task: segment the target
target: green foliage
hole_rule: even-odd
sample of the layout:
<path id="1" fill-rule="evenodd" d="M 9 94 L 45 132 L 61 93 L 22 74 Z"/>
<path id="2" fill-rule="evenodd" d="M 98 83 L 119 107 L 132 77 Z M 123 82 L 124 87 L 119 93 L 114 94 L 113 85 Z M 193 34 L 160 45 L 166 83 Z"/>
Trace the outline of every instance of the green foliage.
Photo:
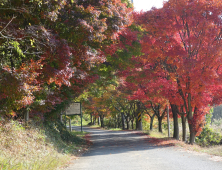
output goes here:
<path id="1" fill-rule="evenodd" d="M 201 133 L 197 138 L 196 136 L 196 142 L 198 145 L 205 146 L 217 145 L 220 144 L 220 143 L 222 139 L 222 135 L 214 130 L 214 129 L 210 127 L 211 120 L 212 114 L 210 113 L 206 115 L 206 124 Z"/>
<path id="2" fill-rule="evenodd" d="M 216 145 L 220 144 L 222 137 L 220 133 L 214 131 L 213 128 L 207 127 L 203 128 L 203 129 L 200 135 L 196 138 L 196 142 L 198 145 L 205 146 Z"/>
<path id="3" fill-rule="evenodd" d="M 104 118 L 104 125 L 108 128 L 114 128 L 115 126 L 115 120 L 111 118 L 108 119 Z"/>
<path id="4" fill-rule="evenodd" d="M 0 13 L 1 17 L 0 26 L 0 67 L 1 71 L 0 82 L 0 101 L 1 105 L 0 110 L 0 114 L 14 113 L 17 116 L 22 108 L 31 107 L 30 114 L 52 112 L 44 117 L 51 119 L 53 114 L 57 117 L 57 112 L 51 110 L 57 109 L 56 105 L 60 105 L 63 102 L 69 102 L 80 95 L 84 90 L 100 76 L 98 83 L 99 86 L 105 86 L 108 84 L 114 84 L 116 81 L 109 77 L 114 77 L 112 68 L 100 64 L 107 60 L 103 53 L 104 47 L 117 43 L 118 31 L 130 25 L 132 18 L 130 14 L 132 5 L 129 0 L 115 1 L 102 1 L 105 3 L 99 3 L 96 1 L 82 1 L 70 0 L 72 1 L 49 0 L 46 2 L 42 0 L 0 0 Z M 3 71 L 9 74 L 8 78 L 3 75 Z M 8 81 L 10 74 L 12 78 Z"/>
<path id="5" fill-rule="evenodd" d="M 72 125 L 80 126 L 81 124 L 81 117 L 76 115 L 77 116 L 74 116 L 71 122 L 72 122 Z M 83 126 L 89 125 L 88 124 L 90 121 L 90 115 L 88 114 L 83 114 L 82 123 Z"/>
<path id="6" fill-rule="evenodd" d="M 45 125 L 48 130 L 50 130 L 50 133 L 47 135 L 50 135 L 51 139 L 53 137 L 59 139 L 57 138 L 61 138 L 62 140 L 62 141 L 70 143 L 68 142 L 72 142 L 79 143 L 83 142 L 83 140 L 74 135 L 71 134 L 67 129 L 64 124 L 63 124 L 59 121 L 55 122 L 46 122 Z"/>

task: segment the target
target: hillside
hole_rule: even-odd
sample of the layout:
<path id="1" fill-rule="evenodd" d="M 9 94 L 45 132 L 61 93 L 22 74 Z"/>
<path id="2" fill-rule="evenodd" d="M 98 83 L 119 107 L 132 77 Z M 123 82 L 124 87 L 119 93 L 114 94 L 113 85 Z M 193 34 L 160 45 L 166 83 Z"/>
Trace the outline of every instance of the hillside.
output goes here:
<path id="1" fill-rule="evenodd" d="M 64 125 L 59 122 L 48 122 L 44 124 L 37 122 L 31 121 L 28 126 L 25 126 L 23 122 L 15 121 L 11 121 L 1 120 L 0 123 L 0 169 L 3 170 L 15 169 L 18 170 L 28 169 L 35 170 L 45 169 L 49 170 L 52 169 L 54 170 L 65 165 L 69 161 L 77 155 L 81 154 L 87 147 L 86 143 L 84 139 L 85 134 L 78 132 L 71 132 L 67 131 Z"/>

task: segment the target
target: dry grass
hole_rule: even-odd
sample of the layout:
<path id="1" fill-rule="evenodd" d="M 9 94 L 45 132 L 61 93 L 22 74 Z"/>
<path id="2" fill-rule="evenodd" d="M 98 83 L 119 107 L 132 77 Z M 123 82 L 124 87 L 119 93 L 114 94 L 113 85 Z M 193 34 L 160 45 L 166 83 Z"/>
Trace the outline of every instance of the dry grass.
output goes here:
<path id="1" fill-rule="evenodd" d="M 222 146 L 220 145 L 208 147 L 202 147 L 196 144 L 192 145 L 189 144 L 182 141 L 182 130 L 181 123 L 179 123 L 180 137 L 179 135 L 180 139 L 179 141 L 168 137 L 167 129 L 163 128 L 163 133 L 159 133 L 157 127 L 158 129 L 158 122 L 156 121 L 154 121 L 154 127 L 152 131 L 145 131 L 143 132 L 149 135 L 149 136 L 152 140 L 148 141 L 151 142 L 155 143 L 158 145 L 162 145 L 162 146 L 166 145 L 170 145 L 182 147 L 182 148 L 187 150 L 188 151 L 202 153 L 210 154 L 210 155 L 222 157 Z M 216 131 L 222 133 L 222 120 L 219 120 L 211 125 L 212 128 Z M 172 138 L 173 132 L 173 123 L 171 120 L 170 125 L 170 135 Z M 188 122 L 187 125 L 187 138 L 189 138 L 189 131 Z M 181 122 L 180 118 L 179 121 L 180 122 Z M 165 122 L 164 122 L 165 124 L 167 123 Z M 150 126 L 146 127 L 149 128 L 149 127 Z"/>
<path id="2" fill-rule="evenodd" d="M 191 145 L 180 140 L 176 140 L 172 138 L 168 138 L 166 133 L 159 133 L 158 131 L 154 130 L 152 131 L 145 131 L 144 133 L 148 134 L 149 138 L 148 137 L 147 142 L 152 143 L 155 145 L 160 146 L 177 146 L 182 148 L 188 151 L 193 152 L 204 153 L 209 154 L 213 156 L 219 156 L 222 161 L 222 146 L 220 145 L 208 147 L 202 147 L 196 144 L 192 145 Z"/>
<path id="3" fill-rule="evenodd" d="M 47 137 L 43 127 L 37 126 L 33 124 L 26 128 L 17 122 L 13 121 L 3 122 L 2 120 L 0 127 L 0 170 L 8 170 L 12 169 L 21 170 L 25 169 L 26 170 L 40 170 L 45 169 L 50 170 L 50 169 L 54 170 L 62 166 L 70 160 L 72 155 L 70 153 L 67 153 L 60 148 L 58 150 L 58 146 L 64 146 L 64 142 L 63 144 L 61 140 L 56 143 L 55 139 L 51 139 L 48 135 Z M 77 154 L 79 150 L 82 150 L 81 146 L 77 146 L 76 147 L 74 143 L 69 145 L 71 150 L 72 148 L 73 153 Z M 69 148 L 67 146 L 65 149 Z"/>

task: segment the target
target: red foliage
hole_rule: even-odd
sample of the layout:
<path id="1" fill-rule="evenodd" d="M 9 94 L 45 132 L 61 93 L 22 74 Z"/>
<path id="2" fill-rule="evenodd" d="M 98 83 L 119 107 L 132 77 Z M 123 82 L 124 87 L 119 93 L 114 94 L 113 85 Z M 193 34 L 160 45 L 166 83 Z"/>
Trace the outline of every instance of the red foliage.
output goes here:
<path id="1" fill-rule="evenodd" d="M 207 109 L 208 105 L 213 103 L 220 104 L 221 100 L 221 77 L 220 54 L 222 49 L 221 42 L 221 30 L 222 26 L 221 21 L 222 4 L 218 1 L 208 0 L 195 1 L 185 0 L 178 1 L 174 0 L 170 0 L 165 3 L 163 8 L 159 9 L 154 8 L 148 12 L 134 13 L 134 18 L 135 24 L 139 25 L 144 31 L 140 39 L 142 56 L 132 58 L 133 66 L 118 74 L 124 77 L 128 84 L 124 82 L 125 86 L 135 91 L 133 98 L 136 96 L 141 100 L 154 100 L 157 102 L 164 99 L 168 99 L 171 103 L 180 106 L 184 106 L 187 117 L 197 136 L 203 124 L 204 116 L 208 111 Z M 145 92 L 148 97 L 145 97 Z"/>

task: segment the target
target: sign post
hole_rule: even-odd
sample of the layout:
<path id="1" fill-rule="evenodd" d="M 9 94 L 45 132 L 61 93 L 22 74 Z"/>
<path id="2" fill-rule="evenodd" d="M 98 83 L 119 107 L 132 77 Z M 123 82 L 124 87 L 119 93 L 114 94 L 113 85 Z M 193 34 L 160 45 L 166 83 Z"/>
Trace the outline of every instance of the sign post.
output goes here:
<path id="1" fill-rule="evenodd" d="M 82 131 L 82 111 L 81 102 L 80 105 L 80 111 L 81 123 L 81 133 Z"/>
<path id="2" fill-rule="evenodd" d="M 70 104 L 70 105 L 66 110 L 66 115 L 80 115 L 81 119 L 81 133 L 82 131 L 82 111 L 81 102 L 74 102 Z"/>
<path id="3" fill-rule="evenodd" d="M 65 113 L 65 127 L 66 125 L 66 117 L 67 115 L 65 111 Z"/>

